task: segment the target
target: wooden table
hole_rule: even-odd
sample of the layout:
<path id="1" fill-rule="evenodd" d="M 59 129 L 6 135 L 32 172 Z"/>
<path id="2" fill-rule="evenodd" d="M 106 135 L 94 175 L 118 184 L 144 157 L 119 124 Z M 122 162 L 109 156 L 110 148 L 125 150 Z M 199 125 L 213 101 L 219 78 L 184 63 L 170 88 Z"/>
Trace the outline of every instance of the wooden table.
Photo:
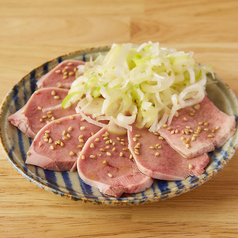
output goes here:
<path id="1" fill-rule="evenodd" d="M 233 90 L 238 97 L 238 0 L 208 0 L 182 1 L 172 0 L 167 1 L 157 0 L 118 0 L 114 1 L 78 0 L 38 0 L 34 1 L 0 0 L 0 102 L 7 93 L 25 74 L 46 61 L 63 54 L 87 47 L 109 45 L 116 43 L 131 42 L 137 44 L 150 41 L 159 41 L 161 46 L 175 48 L 186 51 L 194 51 L 196 60 L 205 65 L 211 64 L 216 72 Z M 8 238 L 13 237 L 124 237 L 184 237 L 219 238 L 238 237 L 238 154 L 236 153 L 230 162 L 210 181 L 190 192 L 181 195 L 175 198 L 140 206 L 118 207 L 99 206 L 77 202 L 46 192 L 28 181 L 13 168 L 1 149 L 0 151 L 0 237 Z"/>

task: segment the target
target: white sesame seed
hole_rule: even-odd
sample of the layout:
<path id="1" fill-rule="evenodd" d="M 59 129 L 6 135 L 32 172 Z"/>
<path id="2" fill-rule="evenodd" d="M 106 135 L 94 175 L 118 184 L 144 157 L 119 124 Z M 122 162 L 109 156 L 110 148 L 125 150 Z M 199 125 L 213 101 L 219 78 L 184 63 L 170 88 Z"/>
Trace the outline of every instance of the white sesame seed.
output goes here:
<path id="1" fill-rule="evenodd" d="M 100 148 L 100 151 L 104 152 L 105 150 L 102 148 Z"/>
<path id="2" fill-rule="evenodd" d="M 70 119 L 74 119 L 74 115 L 73 117 L 71 114 Z"/>
<path id="3" fill-rule="evenodd" d="M 85 130 L 87 128 L 85 126 L 81 126 L 80 129 L 81 130 Z"/>
<path id="4" fill-rule="evenodd" d="M 62 71 L 60 70 L 56 70 L 55 73 L 60 73 Z"/>
<path id="5" fill-rule="evenodd" d="M 53 99 L 59 99 L 61 98 L 57 95 L 53 97 L 55 98 Z"/>
<path id="6" fill-rule="evenodd" d="M 90 145 L 90 148 L 95 148 L 94 144 L 92 142 Z"/>
<path id="7" fill-rule="evenodd" d="M 42 107 L 40 106 L 38 106 L 38 110 L 42 110 Z"/>
<path id="8" fill-rule="evenodd" d="M 72 151 L 70 151 L 69 155 L 73 156 L 74 155 L 76 154 Z"/>
<path id="9" fill-rule="evenodd" d="M 206 136 L 209 138 L 212 138 L 214 136 L 210 134 Z"/>
<path id="10" fill-rule="evenodd" d="M 159 156 L 159 152 L 157 152 L 156 151 L 155 156 Z"/>
<path id="11" fill-rule="evenodd" d="M 99 140 L 99 138 L 97 138 L 96 137 L 95 142 L 98 142 Z"/>
<path id="12" fill-rule="evenodd" d="M 31 154 L 28 150 L 27 155 L 31 155 Z"/>
<path id="13" fill-rule="evenodd" d="M 182 119 L 185 121 L 187 121 L 187 118 L 185 117 Z"/>
<path id="14" fill-rule="evenodd" d="M 207 126 L 208 124 L 208 122 L 206 122 L 205 121 L 204 126 Z"/>
<path id="15" fill-rule="evenodd" d="M 123 156 L 123 152 L 121 152 L 118 154 L 122 157 Z"/>
<path id="16" fill-rule="evenodd" d="M 39 142 L 39 147 L 43 146 L 42 145 L 42 142 Z"/>
<path id="17" fill-rule="evenodd" d="M 68 129 L 68 131 L 72 131 L 73 127 L 71 125 Z"/>
<path id="18" fill-rule="evenodd" d="M 200 108 L 200 104 L 196 104 L 194 107 L 195 110 L 199 110 Z"/>
<path id="19" fill-rule="evenodd" d="M 54 150 L 54 146 L 52 144 L 50 147 L 51 150 Z"/>
<path id="20" fill-rule="evenodd" d="M 104 159 L 103 164 L 106 164 L 108 162 L 105 160 Z"/>
<path id="21" fill-rule="evenodd" d="M 108 173 L 108 176 L 111 177 L 112 177 L 112 174 Z"/>
<path id="22" fill-rule="evenodd" d="M 95 158 L 97 156 L 94 155 L 90 155 L 90 158 Z"/>
<path id="23" fill-rule="evenodd" d="M 189 164 L 189 169 L 192 169 L 193 167 L 193 165 L 191 164 Z"/>
<path id="24" fill-rule="evenodd" d="M 140 143 L 137 143 L 134 148 L 140 148 Z"/>
<path id="25" fill-rule="evenodd" d="M 111 156 L 111 153 L 110 152 L 106 152 L 107 155 L 110 156 Z"/>
<path id="26" fill-rule="evenodd" d="M 85 158 L 85 156 L 83 155 L 81 155 L 81 159 L 84 160 Z"/>

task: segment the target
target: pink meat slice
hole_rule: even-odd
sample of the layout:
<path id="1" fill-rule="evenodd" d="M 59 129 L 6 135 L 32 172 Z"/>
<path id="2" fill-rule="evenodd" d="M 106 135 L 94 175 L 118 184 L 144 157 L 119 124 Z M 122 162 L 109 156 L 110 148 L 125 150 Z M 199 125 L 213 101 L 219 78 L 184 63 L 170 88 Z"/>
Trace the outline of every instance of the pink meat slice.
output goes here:
<path id="1" fill-rule="evenodd" d="M 84 62 L 76 60 L 67 60 L 62 62 L 39 79 L 37 83 L 38 88 L 52 87 L 56 87 L 70 89 L 71 83 L 75 80 L 76 76 L 77 66 L 86 64 Z M 79 76 L 77 73 L 77 77 Z"/>
<path id="2" fill-rule="evenodd" d="M 75 114 L 75 105 L 71 105 L 69 108 L 65 109 L 60 106 L 63 100 L 68 94 L 68 90 L 64 89 L 54 88 L 44 88 L 46 89 L 41 89 L 34 92 L 29 100 L 25 106 L 10 116 L 9 115 L 8 119 L 12 124 L 20 129 L 24 133 L 29 137 L 34 138 L 38 131 L 42 128 L 49 122 L 53 120 L 73 114 Z"/>
<path id="3" fill-rule="evenodd" d="M 221 146 L 235 133 L 236 127 L 236 122 L 234 116 L 230 116 L 220 111 L 206 96 L 200 103 L 190 107 L 187 107 L 178 111 L 178 117 L 174 117 L 172 121 L 170 126 L 164 125 L 158 132 L 166 139 L 170 146 L 187 158 L 192 158 L 208 152 L 213 150 Z"/>
<path id="4" fill-rule="evenodd" d="M 209 161 L 209 157 L 206 153 L 197 157 L 190 159 L 185 158 L 182 156 L 172 148 L 170 146 L 163 137 L 148 131 L 148 129 L 140 129 L 132 125 L 132 131 L 128 131 L 129 147 L 133 155 L 137 165 L 140 171 L 148 176 L 151 176 L 152 178 L 164 180 L 182 180 L 186 178 L 190 175 L 194 175 L 198 176 L 204 173 L 204 168 L 208 165 Z"/>
<path id="5" fill-rule="evenodd" d="M 127 135 L 119 136 L 113 133 L 109 132 L 107 128 L 105 127 L 89 139 L 86 143 L 81 153 L 77 162 L 77 165 L 79 176 L 88 184 L 99 189 L 102 193 L 110 196 L 119 197 L 124 193 L 136 193 L 142 191 L 151 186 L 153 182 L 152 178 L 141 173 L 138 169 L 128 148 L 128 142 Z"/>
<path id="6" fill-rule="evenodd" d="M 38 166 L 47 169 L 55 171 L 75 171 L 77 158 L 85 143 L 88 139 L 90 137 L 97 132 L 101 128 L 95 125 L 90 124 L 86 121 L 78 114 L 74 114 L 51 122 L 41 129 L 34 139 L 28 151 L 27 156 L 26 163 L 29 164 Z"/>

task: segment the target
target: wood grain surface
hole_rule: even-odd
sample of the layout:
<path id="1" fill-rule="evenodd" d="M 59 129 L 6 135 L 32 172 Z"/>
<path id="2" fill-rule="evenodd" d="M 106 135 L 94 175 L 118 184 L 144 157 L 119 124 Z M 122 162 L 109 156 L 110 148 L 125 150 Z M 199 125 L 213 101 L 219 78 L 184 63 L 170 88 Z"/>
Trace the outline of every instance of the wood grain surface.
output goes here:
<path id="1" fill-rule="evenodd" d="M 9 90 L 26 74 L 36 67 L 49 60 L 65 53 L 89 47 L 109 45 L 116 43 L 131 42 L 137 44 L 150 41 L 159 42 L 161 46 L 176 48 L 180 50 L 195 52 L 194 59 L 203 64 L 211 64 L 216 72 L 233 90 L 238 97 L 238 0 L 196 0 L 192 1 L 184 0 L 179 1 L 175 0 L 113 0 L 66 0 L 0 0 L 0 101 L 2 101 Z M 118 207 L 98 206 L 81 202 L 77 202 L 52 194 L 41 189 L 27 180 L 14 169 L 0 149 L 0 237 L 8 238 L 53 237 L 62 238 L 89 237 L 164 237 L 238 238 L 238 154 L 236 153 L 228 164 L 211 180 L 190 192 L 171 199 L 139 206 Z"/>

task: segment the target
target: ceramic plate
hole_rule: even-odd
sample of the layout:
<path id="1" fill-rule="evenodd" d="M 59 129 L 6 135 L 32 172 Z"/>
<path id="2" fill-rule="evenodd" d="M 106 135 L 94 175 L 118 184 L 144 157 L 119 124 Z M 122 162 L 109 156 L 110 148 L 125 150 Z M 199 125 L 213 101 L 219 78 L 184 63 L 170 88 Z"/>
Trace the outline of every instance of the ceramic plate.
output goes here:
<path id="1" fill-rule="evenodd" d="M 0 136 L 2 145 L 7 157 L 15 169 L 32 182 L 44 189 L 53 193 L 79 201 L 90 202 L 97 204 L 115 205 L 132 204 L 141 204 L 170 198 L 189 191 L 202 184 L 213 177 L 232 157 L 237 147 L 238 129 L 232 138 L 231 138 L 221 147 L 209 154 L 210 158 L 210 162 L 204 174 L 200 176 L 190 176 L 184 180 L 171 182 L 159 180 L 156 180 L 150 188 L 143 192 L 130 195 L 125 195 L 119 198 L 115 198 L 104 196 L 99 190 L 88 185 L 83 182 L 76 172 L 55 172 L 47 170 L 34 166 L 25 164 L 26 154 L 32 141 L 22 133 L 15 127 L 10 124 L 7 119 L 9 115 L 20 109 L 27 101 L 31 95 L 36 89 L 36 83 L 38 79 L 52 68 L 62 61 L 68 59 L 76 59 L 84 61 L 88 61 L 90 57 L 95 58 L 99 52 L 103 53 L 108 51 L 109 47 L 103 47 L 74 52 L 66 55 L 61 56 L 44 64 L 33 70 L 17 83 L 10 91 L 5 98 L 1 107 L 1 131 Z M 230 115 L 234 115 L 238 119 L 238 101 L 231 89 L 225 84 L 223 80 L 216 76 L 217 83 L 212 83 L 207 86 L 208 97 L 212 100 L 219 109 Z"/>

